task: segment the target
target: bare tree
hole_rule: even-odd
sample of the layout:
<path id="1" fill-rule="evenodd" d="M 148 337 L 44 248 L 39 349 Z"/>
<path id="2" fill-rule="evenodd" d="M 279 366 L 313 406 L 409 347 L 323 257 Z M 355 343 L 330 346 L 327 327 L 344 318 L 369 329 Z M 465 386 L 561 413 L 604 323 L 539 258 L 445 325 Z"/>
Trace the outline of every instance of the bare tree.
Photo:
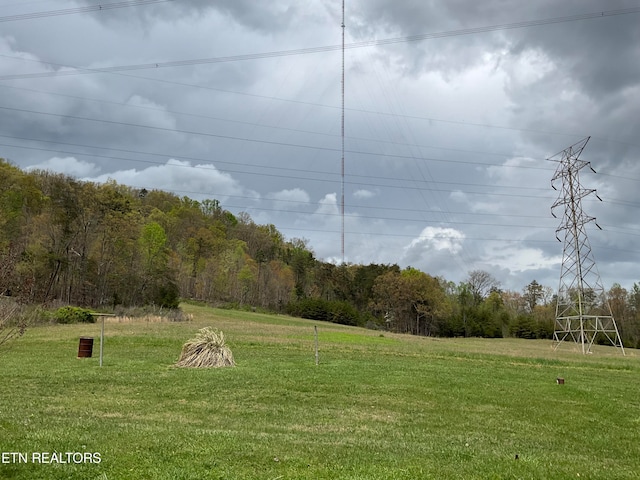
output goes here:
<path id="1" fill-rule="evenodd" d="M 489 293 L 493 290 L 497 290 L 500 286 L 500 282 L 488 272 L 481 270 L 475 270 L 470 272 L 469 271 L 467 282 L 470 292 L 472 293 L 474 302 L 478 304 L 488 297 Z"/>

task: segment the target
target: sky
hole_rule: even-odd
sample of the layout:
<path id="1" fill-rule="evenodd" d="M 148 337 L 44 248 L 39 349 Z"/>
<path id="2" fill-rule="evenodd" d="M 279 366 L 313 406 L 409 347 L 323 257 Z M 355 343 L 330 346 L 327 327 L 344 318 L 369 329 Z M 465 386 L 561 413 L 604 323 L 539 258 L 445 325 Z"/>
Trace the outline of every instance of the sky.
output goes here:
<path id="1" fill-rule="evenodd" d="M 46 169 L 93 182 L 112 180 L 137 188 L 160 189 L 196 199 L 214 198 L 235 215 L 246 211 L 257 224 L 274 224 L 286 239 L 305 238 L 318 259 L 332 262 L 400 264 L 459 283 L 474 269 L 492 274 L 504 289 L 520 291 L 532 281 L 558 289 L 564 246 L 555 237 L 562 220 L 550 214 L 559 194 L 550 184 L 559 164 L 547 159 L 587 137 L 591 137 L 580 157 L 591 164 L 579 172 L 582 187 L 598 191 L 581 199 L 584 214 L 597 219 L 584 227 L 605 289 L 618 282 L 627 289 L 640 280 L 640 237 L 640 0 L 428 0 L 347 0 L 345 4 L 344 101 L 344 174 L 342 178 L 342 2 L 333 0 L 136 0 L 129 2 L 85 0 L 0 0 L 0 155 L 23 169 Z M 341 211 L 344 178 L 344 231 Z M 122 7 L 96 9 L 101 4 Z"/>

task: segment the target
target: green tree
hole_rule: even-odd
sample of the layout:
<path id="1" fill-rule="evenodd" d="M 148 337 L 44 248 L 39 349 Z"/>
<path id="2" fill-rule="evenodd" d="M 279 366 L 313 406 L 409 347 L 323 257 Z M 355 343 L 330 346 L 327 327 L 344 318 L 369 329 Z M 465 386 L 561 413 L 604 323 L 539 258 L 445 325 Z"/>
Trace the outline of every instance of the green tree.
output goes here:
<path id="1" fill-rule="evenodd" d="M 30 290 L 29 283 L 25 284 L 25 278 L 16 273 L 29 241 L 28 226 L 34 217 L 38 214 L 44 200 L 44 196 L 34 181 L 33 176 L 25 174 L 21 170 L 0 158 L 0 295 L 9 294 L 20 296 Z"/>
<path id="2" fill-rule="evenodd" d="M 148 274 L 153 275 L 157 270 L 162 270 L 166 264 L 166 255 L 165 246 L 167 242 L 167 236 L 162 226 L 155 221 L 151 221 L 143 226 L 139 242 L 140 247 L 143 259 L 143 263 Z"/>
<path id="3" fill-rule="evenodd" d="M 143 226 L 138 242 L 142 258 L 143 278 L 138 294 L 142 303 L 154 303 L 162 306 L 173 307 L 177 306 L 178 289 L 168 267 L 169 253 L 166 248 L 167 236 L 162 226 L 157 221 L 150 221 Z"/>
<path id="4" fill-rule="evenodd" d="M 291 266 L 294 276 L 296 298 L 300 299 L 306 297 L 311 280 L 310 276 L 311 270 L 315 263 L 313 253 L 308 247 L 308 241 L 304 239 L 300 239 L 294 238 L 285 245 L 283 251 L 283 258 L 286 263 Z"/>
<path id="5" fill-rule="evenodd" d="M 531 283 L 526 286 L 524 290 L 524 296 L 529 312 L 533 312 L 537 305 L 541 303 L 541 302 L 544 297 L 544 288 L 534 279 Z"/>
<path id="6" fill-rule="evenodd" d="M 435 335 L 439 333 L 440 325 L 440 320 L 450 314 L 451 308 L 446 296 L 444 288 L 437 279 L 410 267 L 400 272 L 390 271 L 377 277 L 373 287 L 374 300 L 373 305 L 376 311 L 382 314 L 387 318 L 391 328 L 400 332 L 421 335 Z"/>
<path id="7" fill-rule="evenodd" d="M 630 296 L 629 292 L 618 283 L 614 283 L 607 293 L 607 297 L 611 308 L 612 314 L 616 322 L 621 337 L 625 345 L 634 347 L 638 340 L 636 339 L 638 330 L 636 326 L 635 318 L 636 316 L 632 304 L 633 293 Z"/>

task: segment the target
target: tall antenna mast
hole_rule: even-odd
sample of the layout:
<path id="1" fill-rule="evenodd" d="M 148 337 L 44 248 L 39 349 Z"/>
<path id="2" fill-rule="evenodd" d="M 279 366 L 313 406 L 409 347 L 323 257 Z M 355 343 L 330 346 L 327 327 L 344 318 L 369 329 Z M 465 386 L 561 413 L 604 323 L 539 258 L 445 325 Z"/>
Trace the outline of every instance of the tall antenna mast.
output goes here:
<path id="1" fill-rule="evenodd" d="M 341 26 L 342 32 L 342 58 L 341 81 L 341 164 L 341 255 L 343 265 L 345 260 L 345 174 L 345 0 L 342 0 L 342 22 Z"/>
<path id="2" fill-rule="evenodd" d="M 588 216 L 583 212 L 581 199 L 593 193 L 600 200 L 594 189 L 583 189 L 580 183 L 579 171 L 587 166 L 595 173 L 589 162 L 578 159 L 590 138 L 588 137 L 548 159 L 559 163 L 551 183 L 552 187 L 556 190 L 556 181 L 561 180 L 561 187 L 559 197 L 551 208 L 552 215 L 557 218 L 553 210 L 560 206 L 564 207 L 562 221 L 556 232 L 556 238 L 560 241 L 559 233 L 564 231 L 564 245 L 560 279 L 557 297 L 556 314 L 554 335 L 555 349 L 565 340 L 571 340 L 580 345 L 583 354 L 590 353 L 594 342 L 606 342 L 620 348 L 624 356 L 624 350 L 615 321 L 598 272 L 584 225 L 593 221 L 600 230 L 601 228 L 595 221 L 595 217 Z"/>

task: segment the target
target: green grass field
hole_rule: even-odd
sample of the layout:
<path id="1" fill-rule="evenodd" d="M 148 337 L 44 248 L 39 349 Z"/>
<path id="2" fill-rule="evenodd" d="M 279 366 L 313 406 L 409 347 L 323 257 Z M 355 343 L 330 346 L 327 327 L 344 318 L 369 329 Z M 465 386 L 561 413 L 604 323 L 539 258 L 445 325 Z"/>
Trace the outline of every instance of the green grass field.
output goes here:
<path id="1" fill-rule="evenodd" d="M 98 363 L 100 324 L 64 325 L 33 328 L 0 356 L 0 479 L 368 479 L 535 479 L 550 478 L 625 479 L 640 478 L 640 355 L 631 349 L 625 358 L 612 348 L 598 347 L 593 355 L 582 356 L 569 345 L 554 353 L 550 341 L 416 338 L 278 316 L 217 310 L 187 305 L 183 307 L 195 320 L 182 323 L 107 323 L 103 368 Z M 206 325 L 223 330 L 238 366 L 224 369 L 182 369 L 173 367 L 184 342 Z M 96 337 L 92 359 L 76 359 L 80 335 Z M 100 461 L 76 463 L 65 453 L 98 453 Z M 61 454 L 67 463 L 37 463 L 40 452 Z M 320 364 L 315 366 L 313 325 L 319 330 Z M 556 384 L 557 376 L 565 378 L 565 385 Z"/>

